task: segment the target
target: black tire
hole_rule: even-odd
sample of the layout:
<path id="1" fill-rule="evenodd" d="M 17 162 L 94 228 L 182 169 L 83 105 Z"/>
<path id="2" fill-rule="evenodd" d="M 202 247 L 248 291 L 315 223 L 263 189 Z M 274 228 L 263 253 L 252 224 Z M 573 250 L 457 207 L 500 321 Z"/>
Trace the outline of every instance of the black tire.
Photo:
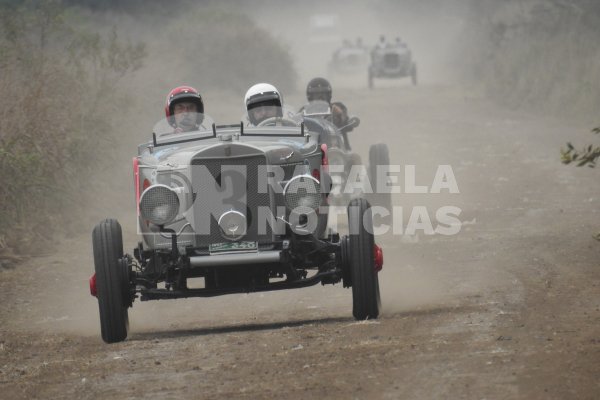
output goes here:
<path id="1" fill-rule="evenodd" d="M 381 305 L 378 278 L 378 274 L 375 270 L 374 263 L 374 239 L 372 231 L 372 217 L 369 203 L 364 199 L 353 199 L 349 204 L 348 208 L 349 228 L 350 232 L 349 239 L 349 257 L 353 302 L 353 315 L 357 320 L 376 319 L 379 315 Z"/>
<path id="2" fill-rule="evenodd" d="M 412 84 L 416 86 L 418 83 L 418 72 L 416 63 L 413 63 L 412 65 L 411 74 L 411 78 Z"/>
<path id="3" fill-rule="evenodd" d="M 378 144 L 371 145 L 369 149 L 369 177 L 371 185 L 373 189 L 372 200 L 373 198 L 372 204 L 375 205 L 385 207 L 390 211 L 392 206 L 391 197 L 391 193 L 384 193 L 384 188 L 377 185 L 377 166 L 383 165 L 388 166 L 390 165 L 389 150 L 386 144 L 382 143 L 376 143 Z"/>
<path id="4" fill-rule="evenodd" d="M 107 219 L 96 225 L 92 235 L 97 291 L 102 339 L 107 343 L 119 342 L 126 339 L 128 330 L 128 307 L 131 303 L 125 296 L 129 283 L 127 267 L 119 261 L 123 256 L 123 244 L 121 227 L 115 219 Z"/>

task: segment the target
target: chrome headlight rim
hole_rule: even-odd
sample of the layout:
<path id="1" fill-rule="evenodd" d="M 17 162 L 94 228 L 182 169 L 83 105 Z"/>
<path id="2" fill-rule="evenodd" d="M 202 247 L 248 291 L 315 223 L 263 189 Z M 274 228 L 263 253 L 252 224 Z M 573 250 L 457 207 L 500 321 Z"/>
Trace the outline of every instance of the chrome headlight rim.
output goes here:
<path id="1" fill-rule="evenodd" d="M 144 190 L 140 197 L 139 204 L 140 215 L 146 220 L 156 225 L 161 226 L 167 225 L 175 219 L 179 212 L 180 208 L 180 202 L 179 197 L 172 187 L 162 184 L 154 184 Z M 155 199 L 149 200 L 149 196 L 151 196 L 158 190 L 163 190 L 163 193 L 170 197 L 171 201 L 163 204 L 158 204 L 153 207 L 151 206 L 145 206 L 144 203 L 150 201 L 155 201 Z M 165 218 L 157 219 L 152 213 L 156 208 L 161 206 L 171 207 L 167 210 Z"/>
<path id="2" fill-rule="evenodd" d="M 227 240 L 236 241 L 244 237 L 247 233 L 248 226 L 247 222 L 247 218 L 245 214 L 237 210 L 232 209 L 225 212 L 219 217 L 218 224 L 221 231 L 221 235 Z M 242 219 L 239 220 L 244 224 L 243 228 L 238 235 L 228 235 L 224 227 L 225 222 L 224 219 L 230 217 L 232 215 Z"/>
<path id="3" fill-rule="evenodd" d="M 283 196 L 286 207 L 289 211 L 300 211 L 300 213 L 307 213 L 316 211 L 319 208 L 321 195 L 320 181 L 311 175 L 309 174 L 304 174 L 302 175 L 297 175 L 291 178 L 285 185 L 283 191 Z M 300 179 L 307 179 L 313 181 L 315 185 L 316 191 L 315 193 L 309 193 L 310 196 L 315 196 L 318 200 L 315 205 L 315 207 L 301 206 L 295 204 L 291 204 L 288 198 L 288 194 L 290 187 L 293 183 Z M 306 209 L 304 210 L 296 210 L 303 207 Z"/>

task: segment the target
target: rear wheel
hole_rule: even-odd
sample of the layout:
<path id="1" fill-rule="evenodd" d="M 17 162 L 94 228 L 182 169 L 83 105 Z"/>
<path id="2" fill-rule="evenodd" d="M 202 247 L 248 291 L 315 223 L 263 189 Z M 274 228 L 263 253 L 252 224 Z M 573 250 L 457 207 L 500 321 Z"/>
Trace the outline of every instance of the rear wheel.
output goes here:
<path id="1" fill-rule="evenodd" d="M 391 211 L 391 193 L 388 193 L 389 188 L 386 188 L 386 181 L 378 182 L 377 173 L 378 166 L 389 166 L 390 162 L 389 154 L 389 150 L 386 144 L 382 143 L 376 143 L 378 144 L 371 145 L 369 149 L 369 177 L 371 186 L 373 190 L 372 198 L 373 200 L 371 204 L 387 208 L 388 211 Z M 381 173 L 385 172 L 380 167 Z"/>
<path id="2" fill-rule="evenodd" d="M 128 325 L 128 308 L 131 303 L 131 299 L 127 297 L 129 285 L 129 274 L 127 263 L 121 261 L 123 254 L 123 247 L 121 226 L 115 219 L 108 219 L 101 222 L 94 228 L 92 237 L 97 289 L 102 339 L 107 343 L 121 342 L 127 337 Z"/>
<path id="3" fill-rule="evenodd" d="M 378 275 L 375 269 L 373 226 L 370 205 L 365 199 L 354 199 L 349 203 L 348 212 L 350 236 L 348 240 L 349 260 L 353 299 L 353 315 L 358 320 L 375 319 L 379 316 L 380 306 L 380 297 Z"/>

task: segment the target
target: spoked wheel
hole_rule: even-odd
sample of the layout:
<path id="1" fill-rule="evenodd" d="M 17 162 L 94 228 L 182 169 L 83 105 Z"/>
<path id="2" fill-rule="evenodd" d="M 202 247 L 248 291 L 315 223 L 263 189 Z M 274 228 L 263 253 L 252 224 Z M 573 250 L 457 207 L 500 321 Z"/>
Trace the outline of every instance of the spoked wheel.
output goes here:
<path id="1" fill-rule="evenodd" d="M 129 291 L 129 273 L 126 261 L 122 263 L 123 251 L 122 233 L 120 224 L 115 219 L 106 219 L 94 227 L 92 238 L 96 278 L 97 294 L 100 315 L 101 333 L 103 340 L 107 343 L 119 342 L 125 340 L 128 330 L 128 308 L 131 304 L 131 299 L 127 295 Z"/>
<path id="2" fill-rule="evenodd" d="M 379 316 L 381 306 L 379 286 L 374 254 L 375 246 L 372 230 L 372 217 L 369 203 L 364 199 L 353 199 L 349 204 L 348 208 L 349 228 L 348 251 L 353 300 L 353 314 L 356 320 L 375 319 Z"/>
<path id="3" fill-rule="evenodd" d="M 376 143 L 378 144 L 371 145 L 369 149 L 369 177 L 372 189 L 373 189 L 372 200 L 372 205 L 386 208 L 390 213 L 392 208 L 391 193 L 382 185 L 378 184 L 377 173 L 377 166 L 389 166 L 390 162 L 389 155 L 389 150 L 386 144 L 382 143 Z"/>

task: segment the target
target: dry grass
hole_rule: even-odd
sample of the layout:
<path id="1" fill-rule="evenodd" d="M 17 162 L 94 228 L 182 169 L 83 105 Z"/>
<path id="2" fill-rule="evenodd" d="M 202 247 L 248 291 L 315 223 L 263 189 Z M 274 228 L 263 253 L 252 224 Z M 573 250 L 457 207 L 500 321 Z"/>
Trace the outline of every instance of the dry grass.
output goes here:
<path id="1" fill-rule="evenodd" d="M 110 117 L 118 99 L 124 95 L 113 90 L 119 79 L 138 68 L 143 57 L 143 47 L 122 44 L 115 34 L 106 38 L 76 32 L 62 19 L 64 10 L 53 3 L 47 3 L 47 7 L 10 10 L 2 15 L 4 22 L 10 17 L 15 23 L 5 23 L 0 40 L 0 51 L 7 61 L 0 65 L 0 87 L 3 95 L 0 100 L 0 218 L 4 222 L 0 228 L 4 246 L 21 251 L 34 251 L 44 246 L 55 231 L 64 225 L 59 216 L 65 210 L 76 211 L 80 204 L 79 190 L 88 180 L 94 169 L 110 162 L 110 157 L 100 159 L 97 152 L 110 148 L 114 121 Z"/>

